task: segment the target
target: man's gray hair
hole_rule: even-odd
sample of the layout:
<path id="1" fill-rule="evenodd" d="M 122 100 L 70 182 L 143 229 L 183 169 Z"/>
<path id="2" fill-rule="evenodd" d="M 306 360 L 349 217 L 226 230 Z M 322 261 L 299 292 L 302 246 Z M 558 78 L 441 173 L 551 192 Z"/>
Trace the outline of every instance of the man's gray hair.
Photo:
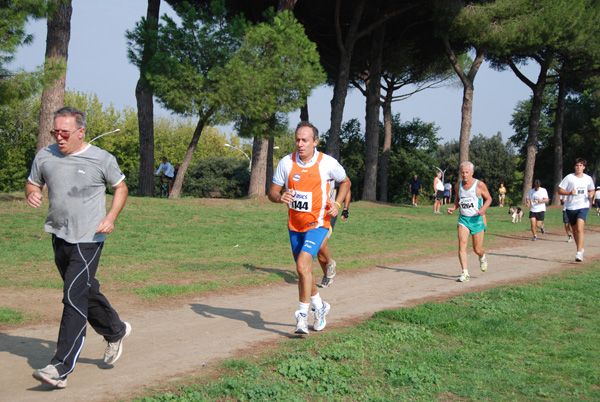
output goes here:
<path id="1" fill-rule="evenodd" d="M 75 117 L 75 121 L 78 128 L 87 128 L 87 123 L 86 118 L 84 113 L 77 109 L 72 107 L 64 107 L 54 112 L 54 121 L 59 117 L 64 116 Z"/>
<path id="2" fill-rule="evenodd" d="M 470 169 L 470 171 L 474 171 L 474 164 L 472 162 L 468 161 L 465 161 L 460 164 L 460 168 L 461 170 L 463 166 L 467 166 L 468 165 Z"/>
<path id="3" fill-rule="evenodd" d="M 296 130 L 296 134 L 300 128 L 304 127 L 308 127 L 312 129 L 313 133 L 313 140 L 318 140 L 318 136 L 319 134 L 318 130 L 313 124 L 308 121 L 302 121 L 297 125 Z"/>

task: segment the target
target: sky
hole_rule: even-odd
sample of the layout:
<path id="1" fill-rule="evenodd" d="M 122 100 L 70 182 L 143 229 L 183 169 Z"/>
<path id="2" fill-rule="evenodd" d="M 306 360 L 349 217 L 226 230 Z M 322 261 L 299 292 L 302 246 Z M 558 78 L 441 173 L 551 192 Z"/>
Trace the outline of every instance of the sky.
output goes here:
<path id="1" fill-rule="evenodd" d="M 133 29 L 142 16 L 146 16 L 147 0 L 106 0 L 100 1 L 72 0 L 73 9 L 66 81 L 67 90 L 97 95 L 100 101 L 106 106 L 112 103 L 115 108 L 120 109 L 126 106 L 136 107 L 135 88 L 139 75 L 138 68 L 128 62 L 125 31 Z M 471 135 L 493 136 L 500 131 L 505 142 L 514 132 L 510 124 L 511 117 L 517 102 L 528 99 L 531 95 L 531 90 L 517 78 L 512 71 L 498 72 L 491 69 L 485 61 L 476 76 Z M 442 138 L 442 143 L 459 139 L 461 118 L 462 88 L 454 86 L 427 90 L 416 94 L 406 100 L 394 103 L 392 109 L 394 114 L 400 113 L 401 121 L 410 121 L 415 117 L 427 123 L 434 122 L 439 128 L 438 136 Z M 43 64 L 46 38 L 46 22 L 42 20 L 29 23 L 27 31 L 35 36 L 33 44 L 20 49 L 10 68 L 33 69 Z M 332 96 L 332 87 L 322 86 L 314 91 L 308 102 L 310 120 L 323 132 L 328 130 L 330 122 L 330 103 Z M 358 119 L 364 129 L 365 99 L 359 91 L 350 89 L 346 103 L 343 120 Z M 526 75 L 534 79 L 539 70 L 533 64 L 524 69 Z M 161 2 L 160 14 L 176 15 L 165 2 Z M 299 111 L 289 115 L 290 126 L 295 126 L 299 119 Z M 170 112 L 156 105 L 155 114 L 161 116 L 171 116 Z M 219 127 L 228 134 L 233 130 L 231 126 Z"/>

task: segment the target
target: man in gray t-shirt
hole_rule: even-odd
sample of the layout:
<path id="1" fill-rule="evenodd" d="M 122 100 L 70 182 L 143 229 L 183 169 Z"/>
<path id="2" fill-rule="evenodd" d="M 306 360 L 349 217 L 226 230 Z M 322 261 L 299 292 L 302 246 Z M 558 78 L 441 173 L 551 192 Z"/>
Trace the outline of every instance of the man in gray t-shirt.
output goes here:
<path id="1" fill-rule="evenodd" d="M 116 219 L 125 204 L 128 192 L 123 175 L 114 157 L 110 153 L 84 142 L 86 123 L 85 115 L 77 109 L 66 107 L 55 112 L 53 134 L 56 143 L 39 151 L 34 160 L 25 190 L 28 206 L 39 207 L 42 203 L 42 190 L 45 184 L 48 188 L 49 208 L 44 229 L 51 234 L 56 266 L 64 282 L 63 301 L 64 306 L 55 356 L 47 367 L 33 371 L 34 378 L 58 388 L 66 387 L 67 375 L 73 371 L 86 336 L 87 322 L 108 342 L 104 357 L 105 363 L 112 364 L 120 357 L 124 340 L 131 331 L 131 325 L 121 321 L 117 313 L 99 289 L 99 283 L 95 277 L 106 234 L 113 232 Z M 114 199 L 107 214 L 105 203 L 106 183 L 114 187 Z"/>

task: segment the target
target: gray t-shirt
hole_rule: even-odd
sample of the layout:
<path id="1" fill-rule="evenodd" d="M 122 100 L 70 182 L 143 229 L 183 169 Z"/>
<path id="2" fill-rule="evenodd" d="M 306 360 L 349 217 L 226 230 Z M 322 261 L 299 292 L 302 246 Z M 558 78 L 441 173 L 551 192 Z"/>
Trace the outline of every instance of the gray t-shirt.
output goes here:
<path id="1" fill-rule="evenodd" d="M 98 225 L 106 215 L 105 196 L 107 183 L 114 187 L 126 178 L 121 171 L 114 156 L 107 152 L 95 146 L 89 145 L 82 151 L 71 155 L 63 154 L 55 144 L 44 148 L 37 153 L 32 166 L 28 181 L 37 186 L 47 185 L 49 197 L 49 209 L 44 228 L 46 232 L 51 233 L 70 243 L 101 242 L 105 241 L 105 234 L 96 232 Z"/>

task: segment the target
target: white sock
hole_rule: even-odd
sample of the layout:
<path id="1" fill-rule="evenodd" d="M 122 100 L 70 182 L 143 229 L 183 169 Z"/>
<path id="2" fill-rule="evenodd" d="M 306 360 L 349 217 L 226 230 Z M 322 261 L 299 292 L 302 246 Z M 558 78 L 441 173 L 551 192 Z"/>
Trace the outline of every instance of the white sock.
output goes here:
<path id="1" fill-rule="evenodd" d="M 321 309 L 323 305 L 323 303 L 319 293 L 318 292 L 315 296 L 311 296 L 311 302 L 313 305 L 315 309 Z"/>
<path id="2" fill-rule="evenodd" d="M 305 303 L 299 302 L 299 308 L 298 308 L 300 313 L 306 315 L 308 314 L 308 312 L 310 305 L 309 303 Z"/>

